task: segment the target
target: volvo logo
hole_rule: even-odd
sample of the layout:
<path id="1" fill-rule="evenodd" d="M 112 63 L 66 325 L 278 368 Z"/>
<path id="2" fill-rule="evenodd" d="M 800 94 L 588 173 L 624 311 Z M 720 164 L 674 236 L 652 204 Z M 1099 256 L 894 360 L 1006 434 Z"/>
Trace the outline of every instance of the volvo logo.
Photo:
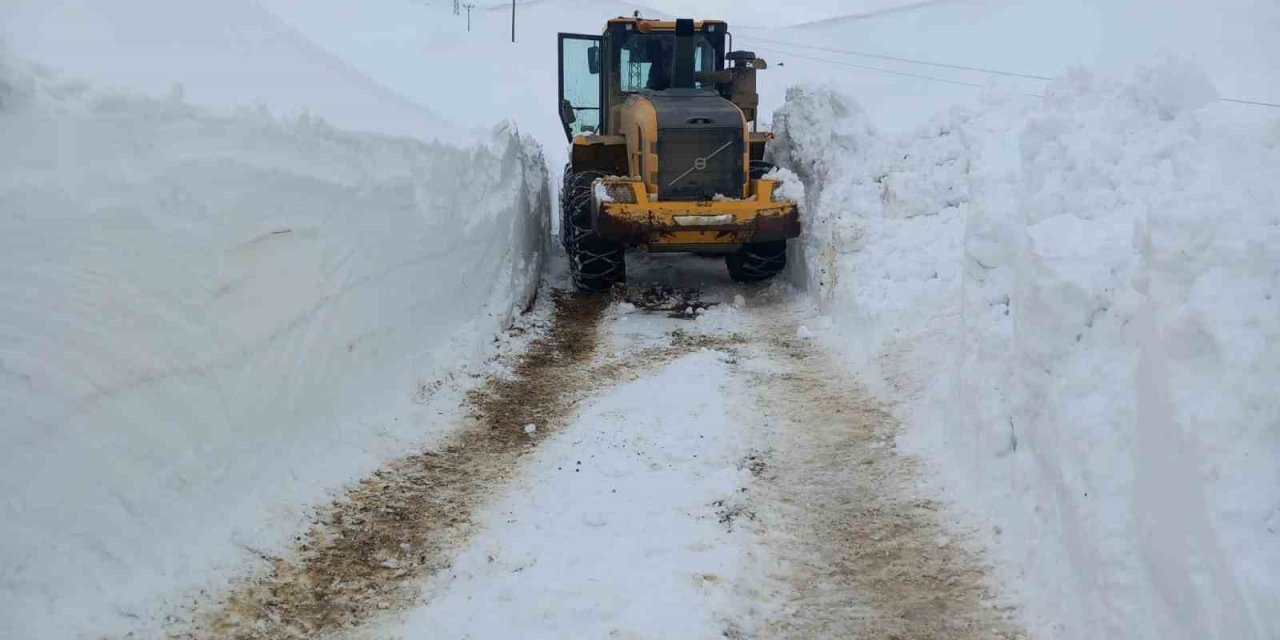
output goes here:
<path id="1" fill-rule="evenodd" d="M 695 171 L 705 171 L 709 160 L 713 158 L 721 152 L 730 147 L 735 141 L 731 140 L 710 154 L 704 157 L 699 157 L 695 159 L 692 167 L 676 178 L 672 180 L 668 187 L 669 188 L 687 176 Z"/>

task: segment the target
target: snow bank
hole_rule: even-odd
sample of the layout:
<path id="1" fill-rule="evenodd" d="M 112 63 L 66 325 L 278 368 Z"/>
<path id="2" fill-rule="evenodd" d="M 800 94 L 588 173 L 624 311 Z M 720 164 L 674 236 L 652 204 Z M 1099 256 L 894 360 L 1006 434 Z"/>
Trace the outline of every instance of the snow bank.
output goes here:
<path id="1" fill-rule="evenodd" d="M 538 282 L 549 199 L 545 166 L 537 147 L 504 125 L 469 149 L 340 131 L 311 117 L 280 121 L 254 111 L 216 116 L 181 101 L 96 91 L 0 56 L 0 244 L 0 404 L 6 408 L 0 447 L 0 636 L 38 638 L 121 634 L 161 609 L 154 599 L 232 575 L 251 550 L 278 548 L 299 524 L 300 508 L 428 433 L 429 418 L 405 419 L 441 374 L 489 350 L 494 336 L 530 298 Z"/>
<path id="2" fill-rule="evenodd" d="M 807 186 L 806 232 L 794 277 L 808 281 L 853 367 L 873 373 L 908 423 L 900 444 L 930 459 L 938 488 L 948 492 L 984 541 L 1035 635 L 1053 638 L 1268 638 L 1280 636 L 1280 361 L 1280 151 L 1274 128 L 1232 121 L 1216 106 L 1213 85 L 1195 68 L 1171 60 L 1120 83 L 1077 70 L 1052 83 L 1043 101 L 989 91 L 979 109 L 957 108 L 907 136 L 878 134 L 853 100 L 824 89 L 794 89 L 775 118 L 775 160 L 800 174 Z"/>

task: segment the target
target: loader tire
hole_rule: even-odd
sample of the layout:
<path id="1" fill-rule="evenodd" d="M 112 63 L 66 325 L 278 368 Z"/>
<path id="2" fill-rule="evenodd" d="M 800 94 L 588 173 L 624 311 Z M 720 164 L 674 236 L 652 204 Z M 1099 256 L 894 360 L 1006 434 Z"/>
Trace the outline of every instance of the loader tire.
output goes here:
<path id="1" fill-rule="evenodd" d="M 732 280 L 743 283 L 761 282 L 774 277 L 784 269 L 786 264 L 786 240 L 773 242 L 745 244 L 738 252 L 726 256 L 726 264 Z M 749 163 L 750 179 L 761 179 L 776 167 L 773 163 L 753 160 Z"/>
<path id="2" fill-rule="evenodd" d="M 569 259 L 571 276 L 576 287 L 580 290 L 590 292 L 602 292 L 610 290 L 614 284 L 625 279 L 625 246 L 602 238 L 593 231 L 590 218 L 591 212 L 592 184 L 598 178 L 605 177 L 605 173 L 594 171 L 585 171 L 573 173 L 566 167 L 562 196 L 562 242 Z"/>
<path id="3" fill-rule="evenodd" d="M 786 240 L 781 241 L 746 244 L 739 251 L 726 256 L 726 264 L 732 281 L 743 283 L 763 282 L 782 272 L 786 265 Z"/>

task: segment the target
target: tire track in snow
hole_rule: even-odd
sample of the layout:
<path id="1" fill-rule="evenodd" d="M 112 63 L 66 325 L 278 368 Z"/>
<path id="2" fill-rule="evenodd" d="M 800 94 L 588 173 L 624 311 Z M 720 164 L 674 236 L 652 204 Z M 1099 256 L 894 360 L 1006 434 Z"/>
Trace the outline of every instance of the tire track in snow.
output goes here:
<path id="1" fill-rule="evenodd" d="M 312 638 L 330 636 L 363 624 L 383 611 L 410 606 L 424 577 L 448 565 L 459 544 L 471 533 L 473 512 L 488 495 L 510 477 L 521 457 L 534 448 L 545 432 L 562 424 L 581 392 L 608 382 L 608 372 L 590 371 L 601 313 L 609 301 L 598 296 L 580 296 L 556 291 L 554 321 L 548 335 L 537 339 L 519 359 L 510 378 L 494 377 L 467 397 L 472 412 L 469 423 L 437 450 L 414 454 L 384 466 L 317 515 L 316 522 L 283 557 L 263 557 L 269 565 L 262 573 L 235 587 L 212 609 L 192 611 L 184 629 L 173 629 L 170 637 L 198 639 Z M 541 430 L 532 436 L 523 430 L 531 422 Z"/>
<path id="2" fill-rule="evenodd" d="M 856 638 L 868 640 L 942 639 L 955 640 L 1015 639 L 1025 637 L 1005 612 L 993 606 L 993 587 L 978 556 L 966 547 L 966 540 L 945 528 L 939 505 L 916 492 L 916 462 L 894 451 L 897 422 L 877 401 L 837 372 L 838 368 L 808 341 L 794 338 L 795 328 L 783 322 L 762 345 L 775 370 L 755 373 L 762 417 L 777 444 L 768 457 L 758 489 L 760 526 L 786 570 L 780 573 L 783 611 L 770 625 L 768 638 Z"/>
<path id="3" fill-rule="evenodd" d="M 792 304 L 765 298 L 750 322 L 752 338 L 692 335 L 676 330 L 616 354 L 596 354 L 607 299 L 557 293 L 554 327 L 519 359 L 510 377 L 492 379 L 469 397 L 471 422 L 437 451 L 414 454 L 384 467 L 319 514 L 316 523 L 284 557 L 265 558 L 270 566 L 229 593 L 211 610 L 195 611 L 186 627 L 172 638 L 305 638 L 357 636 L 374 621 L 414 606 L 426 578 L 449 567 L 474 532 L 479 508 L 503 493 L 541 439 L 565 424 L 590 392 L 648 375 L 654 368 L 690 351 L 738 344 L 742 356 L 758 365 L 730 367 L 758 403 L 754 428 L 772 444 L 759 467 L 747 501 L 749 529 L 756 530 L 782 567 L 755 590 L 768 619 L 729 624 L 723 635 L 736 638 L 1010 639 L 1023 637 L 1004 611 L 992 608 L 990 583 L 976 554 L 945 527 L 937 505 L 915 493 L 914 461 L 893 451 L 896 422 L 879 404 L 844 379 L 812 342 L 793 338 Z M 529 422 L 539 425 L 533 438 L 523 432 Z"/>

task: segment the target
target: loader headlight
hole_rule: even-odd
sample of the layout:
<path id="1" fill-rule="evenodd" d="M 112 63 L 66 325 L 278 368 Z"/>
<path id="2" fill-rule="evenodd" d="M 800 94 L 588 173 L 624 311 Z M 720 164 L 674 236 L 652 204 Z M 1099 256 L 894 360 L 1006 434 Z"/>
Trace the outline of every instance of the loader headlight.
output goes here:
<path id="1" fill-rule="evenodd" d="M 594 186 L 594 194 L 597 201 L 601 203 L 612 203 L 635 204 L 637 199 L 631 182 L 603 179 L 597 181 Z"/>

